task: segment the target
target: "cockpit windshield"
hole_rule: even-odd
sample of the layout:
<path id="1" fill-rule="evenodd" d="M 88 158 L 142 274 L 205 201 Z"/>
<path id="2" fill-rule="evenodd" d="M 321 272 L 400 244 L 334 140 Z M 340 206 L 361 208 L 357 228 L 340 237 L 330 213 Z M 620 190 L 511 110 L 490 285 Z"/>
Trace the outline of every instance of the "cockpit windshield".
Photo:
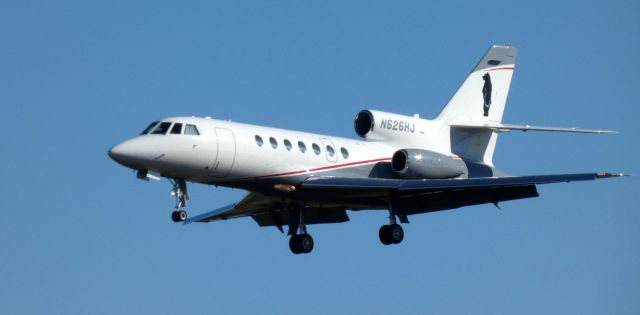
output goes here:
<path id="1" fill-rule="evenodd" d="M 156 122 L 153 122 L 141 132 L 141 135 L 147 134 L 148 132 L 158 124 L 158 121 L 154 121 Z"/>
<path id="2" fill-rule="evenodd" d="M 161 122 L 157 121 L 152 123 L 146 128 L 144 130 L 141 135 L 149 134 L 162 135 L 170 134 L 171 135 L 194 135 L 199 136 L 200 134 L 196 126 L 192 124 L 185 124 L 177 122 Z"/>
<path id="3" fill-rule="evenodd" d="M 199 135 L 199 133 L 197 127 L 194 125 L 188 124 L 186 125 L 185 134 L 188 135 Z"/>
<path id="4" fill-rule="evenodd" d="M 172 128 L 170 132 L 172 134 L 181 134 L 182 132 L 182 123 L 175 123 Z"/>
<path id="5" fill-rule="evenodd" d="M 158 134 L 165 135 L 171 125 L 171 122 L 161 122 L 158 126 L 151 131 L 151 134 Z"/>

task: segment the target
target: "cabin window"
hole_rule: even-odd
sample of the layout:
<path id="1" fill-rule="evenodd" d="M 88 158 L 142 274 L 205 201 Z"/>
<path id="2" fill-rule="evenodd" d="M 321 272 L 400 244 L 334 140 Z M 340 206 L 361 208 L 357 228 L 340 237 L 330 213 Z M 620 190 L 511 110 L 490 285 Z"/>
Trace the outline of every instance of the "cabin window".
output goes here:
<path id="1" fill-rule="evenodd" d="M 187 124 L 185 128 L 184 134 L 187 135 L 200 135 L 196 126 L 191 124 Z"/>
<path id="2" fill-rule="evenodd" d="M 300 148 L 301 153 L 305 153 L 306 151 L 306 145 L 301 141 L 299 141 L 298 144 L 299 150 Z"/>
<path id="3" fill-rule="evenodd" d="M 170 134 L 181 134 L 182 130 L 182 123 L 175 123 L 172 128 L 170 132 Z"/>
<path id="4" fill-rule="evenodd" d="M 321 151 L 320 147 L 315 143 L 313 143 L 312 146 L 313 150 L 316 155 L 320 155 Z"/>
<path id="5" fill-rule="evenodd" d="M 271 137 L 270 136 L 269 140 L 272 147 L 272 148 L 276 149 L 278 145 L 278 144 L 275 138 Z"/>
<path id="6" fill-rule="evenodd" d="M 263 139 L 258 135 L 255 135 L 255 139 L 256 143 L 259 147 L 262 147 L 264 142 L 263 143 Z"/>
<path id="7" fill-rule="evenodd" d="M 152 123 L 140 133 L 142 134 L 140 135 L 145 134 L 149 133 L 149 131 L 151 131 L 158 123 L 158 121 L 156 121 Z"/>
<path id="8" fill-rule="evenodd" d="M 290 141 L 286 139 L 284 141 L 285 148 L 288 150 L 286 151 L 290 151 L 292 147 L 292 145 Z"/>
<path id="9" fill-rule="evenodd" d="M 170 122 L 162 122 L 150 133 L 153 134 L 158 134 L 165 135 L 172 123 Z"/>
<path id="10" fill-rule="evenodd" d="M 348 150 L 343 147 L 340 150 L 342 155 L 344 159 L 348 159 L 349 155 L 349 154 Z"/>
<path id="11" fill-rule="evenodd" d="M 330 157 L 334 157 L 335 155 L 335 151 L 333 147 L 329 145 L 327 145 L 326 148 L 327 152 L 329 156 Z"/>

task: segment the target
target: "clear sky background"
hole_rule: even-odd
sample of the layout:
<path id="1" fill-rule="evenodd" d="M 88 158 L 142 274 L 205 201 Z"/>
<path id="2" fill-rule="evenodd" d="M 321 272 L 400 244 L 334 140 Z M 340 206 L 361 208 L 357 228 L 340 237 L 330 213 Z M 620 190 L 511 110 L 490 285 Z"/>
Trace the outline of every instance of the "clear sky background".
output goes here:
<path id="1" fill-rule="evenodd" d="M 312 254 L 295 256 L 288 251 L 287 238 L 274 228 L 260 228 L 249 218 L 207 224 L 177 225 L 169 220 L 173 205 L 168 182 L 143 182 L 107 157 L 109 147 L 140 132 L 150 121 L 167 116 L 197 115 L 354 138 L 353 116 L 364 108 L 434 117 L 491 43 L 512 44 L 520 49 L 504 122 L 619 130 L 619 135 L 587 135 L 513 132 L 500 136 L 495 163 L 506 171 L 520 175 L 564 172 L 621 171 L 639 175 L 640 26 L 638 1 L 515 2 L 511 1 L 445 1 L 439 4 L 422 1 L 265 1 L 216 3 L 212 1 L 0 1 L 0 81 L 1 131 L 0 314 L 116 314 L 121 313 L 192 314 L 355 314 L 638 314 L 640 310 L 640 187 L 638 177 L 539 187 L 540 198 L 504 203 L 502 212 L 490 205 L 412 216 L 402 245 L 384 247 L 376 236 L 388 214 L 374 211 L 350 213 L 351 223 L 309 227 L 317 243 Z M 191 215 L 239 200 L 243 191 L 192 185 Z"/>

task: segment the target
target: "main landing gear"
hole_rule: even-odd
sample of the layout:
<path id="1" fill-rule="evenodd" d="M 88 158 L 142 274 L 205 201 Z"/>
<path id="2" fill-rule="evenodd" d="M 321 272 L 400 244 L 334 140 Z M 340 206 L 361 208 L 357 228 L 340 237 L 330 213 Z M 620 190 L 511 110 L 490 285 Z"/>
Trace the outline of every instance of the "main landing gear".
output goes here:
<path id="1" fill-rule="evenodd" d="M 176 201 L 175 210 L 172 212 L 171 217 L 174 222 L 181 222 L 187 220 L 187 212 L 181 209 L 186 205 L 186 201 L 189 199 L 187 189 L 186 183 L 184 179 L 169 179 L 173 187 L 171 191 L 171 195 L 175 197 Z"/>
<path id="2" fill-rule="evenodd" d="M 398 244 L 402 241 L 404 237 L 404 233 L 403 229 L 400 225 L 396 223 L 396 217 L 394 213 L 390 212 L 389 218 L 390 224 L 382 226 L 379 231 L 379 237 L 381 242 L 385 245 Z"/>
<path id="3" fill-rule="evenodd" d="M 292 235 L 289 241 L 289 246 L 291 251 L 295 254 L 299 254 L 303 253 L 306 254 L 311 252 L 313 248 L 314 244 L 313 238 L 309 234 L 305 233 L 301 234 Z"/>
<path id="4" fill-rule="evenodd" d="M 313 249 L 314 245 L 314 241 L 311 235 L 307 233 L 306 226 L 304 222 L 304 216 L 303 212 L 304 206 L 303 206 L 298 209 L 299 219 L 298 226 L 295 228 L 295 224 L 290 226 L 289 234 L 292 234 L 289 241 L 289 246 L 292 253 L 296 254 L 305 254 L 310 253 Z M 294 231 L 299 232 L 297 235 Z"/>

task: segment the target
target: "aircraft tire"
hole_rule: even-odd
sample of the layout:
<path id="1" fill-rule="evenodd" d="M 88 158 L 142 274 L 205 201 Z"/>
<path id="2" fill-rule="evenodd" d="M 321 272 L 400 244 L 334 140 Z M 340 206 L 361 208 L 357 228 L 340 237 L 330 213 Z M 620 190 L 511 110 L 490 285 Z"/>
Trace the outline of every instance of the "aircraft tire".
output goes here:
<path id="1" fill-rule="evenodd" d="M 389 231 L 388 233 L 390 241 L 394 244 L 398 244 L 403 241 L 404 236 L 404 232 L 402 227 L 398 224 L 393 224 L 389 226 Z"/>
<path id="2" fill-rule="evenodd" d="M 385 245 L 389 245 L 393 243 L 392 239 L 391 238 L 391 232 L 390 234 L 391 225 L 382 225 L 379 231 L 379 237 L 381 242 Z"/>
<path id="3" fill-rule="evenodd" d="M 186 220 L 187 219 L 187 215 L 186 211 L 182 210 L 178 210 L 180 211 L 173 211 L 171 217 L 173 222 L 181 222 Z"/>
<path id="4" fill-rule="evenodd" d="M 310 234 L 303 234 L 299 236 L 298 243 L 302 253 L 306 253 L 304 254 L 310 253 L 313 249 L 314 245 L 314 241 Z"/>
<path id="5" fill-rule="evenodd" d="M 179 219 L 177 211 L 173 211 L 175 212 L 172 212 L 171 217 L 172 221 L 178 223 L 176 222 L 180 222 Z"/>
<path id="6" fill-rule="evenodd" d="M 299 235 L 292 235 L 290 238 L 289 242 L 289 246 L 292 253 L 297 255 L 302 253 L 302 250 L 299 245 L 299 240 L 298 242 Z"/>

